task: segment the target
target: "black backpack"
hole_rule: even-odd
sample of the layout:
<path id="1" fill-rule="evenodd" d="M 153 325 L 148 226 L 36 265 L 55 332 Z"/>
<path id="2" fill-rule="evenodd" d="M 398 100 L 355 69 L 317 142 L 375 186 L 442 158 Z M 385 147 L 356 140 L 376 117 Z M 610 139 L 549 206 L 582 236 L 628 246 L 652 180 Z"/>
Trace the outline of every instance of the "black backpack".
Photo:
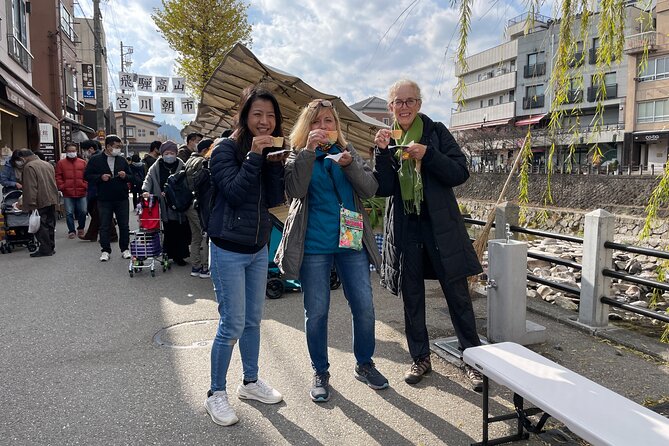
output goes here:
<path id="1" fill-rule="evenodd" d="M 185 169 L 169 176 L 165 185 L 164 190 L 166 203 L 169 208 L 178 212 L 184 212 L 188 210 L 193 202 L 194 196 L 187 183 Z"/>

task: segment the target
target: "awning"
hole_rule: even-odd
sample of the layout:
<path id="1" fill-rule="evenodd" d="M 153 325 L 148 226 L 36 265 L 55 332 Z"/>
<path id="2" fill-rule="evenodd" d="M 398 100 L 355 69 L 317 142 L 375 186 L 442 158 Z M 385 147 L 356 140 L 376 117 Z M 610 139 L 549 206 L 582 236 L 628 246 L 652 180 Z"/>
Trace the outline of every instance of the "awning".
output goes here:
<path id="1" fill-rule="evenodd" d="M 81 131 L 85 133 L 89 133 L 96 134 L 96 130 L 81 123 L 68 117 L 65 117 L 61 120 L 72 125 L 73 128 Z"/>
<path id="2" fill-rule="evenodd" d="M 515 124 L 515 126 L 520 127 L 522 126 L 535 124 L 537 123 L 546 116 L 546 114 L 542 114 L 540 115 L 536 115 L 529 118 L 518 121 Z"/>
<path id="3" fill-rule="evenodd" d="M 454 131 L 459 131 L 470 130 L 479 128 L 501 126 L 506 125 L 512 120 L 509 118 L 503 119 L 482 122 L 474 124 L 463 125 L 459 126 L 449 127 L 449 131 L 453 132 Z"/>
<path id="4" fill-rule="evenodd" d="M 330 100 L 337 109 L 345 138 L 365 157 L 369 157 L 369 151 L 374 145 L 374 137 L 378 128 L 387 128 L 385 124 L 350 108 L 338 97 L 318 91 L 297 77 L 266 65 L 259 61 L 253 53 L 244 46 L 238 43 L 228 52 L 207 83 L 204 88 L 196 117 L 181 133 L 185 134 L 196 131 L 213 138 L 219 137 L 224 130 L 234 126 L 233 120 L 237 111 L 240 95 L 243 89 L 250 85 L 262 82 L 264 86 L 274 93 L 282 110 L 284 134 L 288 134 L 295 122 L 302 108 L 312 100 L 318 98 Z"/>
<path id="5" fill-rule="evenodd" d="M 37 91 L 31 87 L 16 79 L 15 76 L 8 71 L 2 66 L 0 66 L 0 80 L 5 86 L 7 99 L 28 113 L 33 115 L 42 121 L 57 127 L 58 119 L 53 113 L 39 97 Z"/>

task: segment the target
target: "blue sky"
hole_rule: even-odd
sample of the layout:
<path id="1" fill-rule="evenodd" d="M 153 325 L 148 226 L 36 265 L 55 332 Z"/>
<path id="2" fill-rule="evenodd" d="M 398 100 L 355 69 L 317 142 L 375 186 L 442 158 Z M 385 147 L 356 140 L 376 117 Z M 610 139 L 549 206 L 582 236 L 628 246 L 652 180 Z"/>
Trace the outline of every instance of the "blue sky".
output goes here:
<path id="1" fill-rule="evenodd" d="M 299 77 L 318 90 L 341 97 L 346 103 L 351 104 L 371 96 L 386 98 L 388 87 L 399 78 L 414 79 L 422 87 L 423 111 L 434 119 L 449 123 L 452 104 L 452 89 L 455 85 L 453 56 L 457 43 L 458 10 L 452 7 L 450 0 L 403 0 L 397 1 L 373 0 L 340 0 L 325 2 L 321 0 L 260 0 L 249 2 L 249 21 L 253 27 L 251 51 L 263 62 Z M 112 77 L 110 92 L 113 97 L 118 84 L 117 72 L 120 68 L 120 41 L 134 48 L 132 71 L 141 74 L 176 76 L 175 55 L 158 32 L 150 16 L 153 8 L 161 8 L 161 0 L 102 0 L 101 8 L 107 41 L 109 66 Z M 474 0 L 468 55 L 502 43 L 507 20 L 525 11 L 527 0 Z M 181 127 L 183 122 L 193 119 L 195 115 L 159 115 L 155 118 Z M 74 15 L 92 17 L 92 0 L 79 0 Z M 550 15 L 552 2 L 547 0 L 540 12 Z"/>

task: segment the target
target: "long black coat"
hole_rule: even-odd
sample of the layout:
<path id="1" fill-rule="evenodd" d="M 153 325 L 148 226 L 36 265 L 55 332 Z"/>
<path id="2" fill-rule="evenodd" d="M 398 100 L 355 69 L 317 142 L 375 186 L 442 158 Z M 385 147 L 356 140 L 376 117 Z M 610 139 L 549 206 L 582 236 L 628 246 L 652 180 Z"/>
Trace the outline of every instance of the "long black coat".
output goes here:
<path id="1" fill-rule="evenodd" d="M 481 273 L 482 269 L 470 240 L 452 188 L 464 183 L 469 176 L 465 157 L 455 140 L 443 123 L 433 121 L 425 115 L 419 114 L 424 126 L 420 143 L 427 147 L 422 163 L 421 171 L 424 190 L 424 201 L 427 206 L 436 244 L 447 281 L 458 279 Z M 382 281 L 385 287 L 394 294 L 398 294 L 401 289 L 402 266 L 404 261 L 403 248 L 406 243 L 406 229 L 409 217 L 404 213 L 398 176 L 399 165 L 392 150 L 382 150 L 376 149 L 375 175 L 379 184 L 377 195 L 389 197 L 386 208 L 384 241 L 381 271 Z M 432 271 L 426 269 L 426 279 L 435 279 Z"/>

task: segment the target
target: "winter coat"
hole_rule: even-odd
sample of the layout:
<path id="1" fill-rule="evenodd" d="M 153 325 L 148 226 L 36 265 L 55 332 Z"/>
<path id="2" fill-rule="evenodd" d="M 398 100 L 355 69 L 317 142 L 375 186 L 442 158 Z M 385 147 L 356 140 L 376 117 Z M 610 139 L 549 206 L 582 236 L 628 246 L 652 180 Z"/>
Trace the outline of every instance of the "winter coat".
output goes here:
<path id="1" fill-rule="evenodd" d="M 160 166 L 163 161 L 161 156 L 150 168 L 145 178 L 142 186 L 142 190 L 148 192 L 153 195 L 160 198 L 160 213 L 162 221 L 176 221 L 183 222 L 186 218 L 184 214 L 168 207 L 166 203 L 165 197 L 161 195 L 162 190 L 160 182 Z M 184 164 L 178 157 L 176 160 L 177 166 L 174 173 L 180 172 L 184 168 Z"/>
<path id="2" fill-rule="evenodd" d="M 107 160 L 107 156 L 104 151 L 90 158 L 86 168 L 84 177 L 86 181 L 95 183 L 97 190 L 97 199 L 100 201 L 118 201 L 128 199 L 129 190 L 128 183 L 137 184 L 140 180 L 135 178 L 126 159 L 122 156 L 116 156 L 114 160 L 114 166 L 113 173 L 110 169 Z M 102 174 L 109 174 L 113 176 L 107 181 L 102 181 Z M 118 175 L 119 171 L 124 171 L 126 175 L 125 179 L 121 179 Z"/>
<path id="3" fill-rule="evenodd" d="M 418 114 L 423 121 L 424 128 L 420 143 L 427 147 L 422 163 L 421 172 L 424 191 L 424 203 L 427 207 L 435 241 L 447 281 L 451 281 L 480 273 L 482 269 L 468 234 L 452 188 L 464 183 L 469 177 L 465 155 L 443 123 L 433 121 L 425 115 Z M 406 228 L 409 223 L 408 216 L 404 213 L 400 187 L 397 174 L 400 166 L 391 150 L 382 150 L 376 149 L 375 175 L 379 184 L 377 195 L 388 197 L 385 216 L 383 251 L 381 271 L 383 285 L 394 294 L 398 294 L 401 286 L 404 247 L 406 243 Z M 437 277 L 426 276 L 433 279 Z"/>
<path id="4" fill-rule="evenodd" d="M 15 168 L 12 165 L 9 159 L 8 159 L 3 166 L 0 172 L 0 183 L 3 187 L 5 192 L 16 189 L 16 183 L 20 182 L 17 177 Z"/>
<path id="5" fill-rule="evenodd" d="M 210 166 L 213 191 L 213 207 L 208 225 L 209 237 L 216 238 L 247 246 L 263 246 L 268 243 L 271 230 L 271 223 L 268 208 L 284 203 L 284 168 L 282 162 L 266 162 L 262 155 L 250 151 L 245 155 L 239 155 L 236 141 L 232 139 L 224 139 L 215 147 L 210 160 Z"/>
<path id="6" fill-rule="evenodd" d="M 133 174 L 139 181 L 132 186 L 132 192 L 137 193 L 142 193 L 142 185 L 147 173 L 146 165 L 142 162 L 134 162 L 130 164 L 130 168 Z"/>
<path id="7" fill-rule="evenodd" d="M 35 154 L 33 156 L 26 158 L 26 163 L 23 169 L 23 181 L 22 210 L 27 212 L 53 205 L 57 205 L 59 201 L 58 191 L 55 179 L 55 172 L 53 167 L 50 163 L 40 160 Z"/>
<path id="8" fill-rule="evenodd" d="M 316 154 L 308 150 L 302 150 L 291 154 L 287 161 L 285 179 L 287 196 L 291 201 L 289 212 L 283 230 L 283 235 L 278 247 L 274 260 L 285 278 L 294 280 L 298 278 L 304 254 L 304 245 L 308 220 L 308 192 L 314 163 L 316 159 Z M 380 263 L 380 257 L 369 217 L 362 204 L 362 199 L 371 198 L 375 194 L 378 185 L 370 167 L 362 159 L 350 143 L 347 148 L 354 160 L 348 165 L 341 169 L 353 188 L 354 200 L 356 204 L 356 211 L 363 215 L 363 245 L 367 252 L 370 260 L 378 270 Z"/>
<path id="9" fill-rule="evenodd" d="M 58 161 L 55 171 L 57 187 L 62 193 L 64 197 L 71 198 L 80 198 L 86 196 L 88 184 L 84 179 L 84 175 L 87 163 L 82 158 L 65 158 Z"/>

